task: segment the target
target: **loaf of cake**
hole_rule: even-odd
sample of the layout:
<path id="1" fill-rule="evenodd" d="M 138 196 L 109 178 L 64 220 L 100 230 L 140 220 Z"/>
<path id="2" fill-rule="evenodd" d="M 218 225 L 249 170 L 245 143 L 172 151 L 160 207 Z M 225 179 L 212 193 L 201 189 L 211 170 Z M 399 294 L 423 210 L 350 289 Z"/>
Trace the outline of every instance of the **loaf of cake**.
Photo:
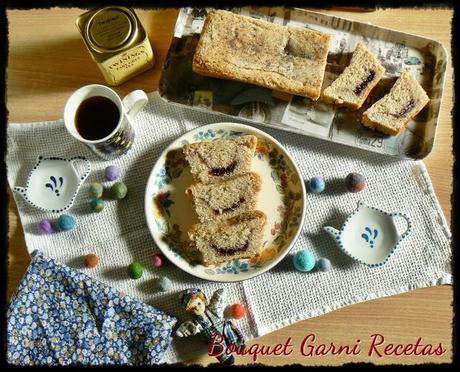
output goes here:
<path id="1" fill-rule="evenodd" d="M 251 135 L 247 135 L 228 140 L 219 139 L 212 141 L 206 141 L 185 145 L 183 149 L 184 155 L 190 166 L 190 171 L 197 181 L 204 183 L 208 183 L 220 181 L 227 179 L 231 177 L 249 172 L 257 143 L 257 137 Z"/>
<path id="2" fill-rule="evenodd" d="M 363 125 L 374 129 L 388 135 L 398 135 L 402 131 L 409 121 L 417 115 L 429 101 L 429 98 L 410 70 L 406 69 L 397 80 L 388 94 L 376 102 L 364 112 L 361 121 Z"/>
<path id="3" fill-rule="evenodd" d="M 200 259 L 204 266 L 219 264 L 230 260 L 253 257 L 260 252 L 266 223 L 266 215 L 262 212 L 257 210 L 241 214 L 233 218 L 214 223 L 197 224 L 192 226 L 188 233 L 190 239 L 192 243 L 192 247 L 202 255 Z"/>
<path id="4" fill-rule="evenodd" d="M 257 201 L 257 194 L 261 188 L 261 179 L 259 175 L 255 173 L 247 173 L 227 180 L 210 184 L 196 183 L 190 186 L 186 191 L 192 200 L 200 222 L 213 222 L 234 217 L 238 214 L 256 209 Z"/>
<path id="5" fill-rule="evenodd" d="M 204 23 L 199 41 L 194 55 L 192 67 L 194 71 L 201 75 L 234 80 L 250 83 L 279 91 L 312 98 L 315 100 L 319 98 L 325 70 L 327 57 L 331 35 L 313 30 L 280 25 L 239 15 L 223 10 L 214 10 L 209 13 Z"/>
<path id="6" fill-rule="evenodd" d="M 337 106 L 344 106 L 355 110 L 360 108 L 371 91 L 384 75 L 385 69 L 378 60 L 366 47 L 363 43 L 358 43 L 352 56 L 350 63 L 332 84 L 325 89 L 322 94 L 322 101 L 333 104 Z"/>

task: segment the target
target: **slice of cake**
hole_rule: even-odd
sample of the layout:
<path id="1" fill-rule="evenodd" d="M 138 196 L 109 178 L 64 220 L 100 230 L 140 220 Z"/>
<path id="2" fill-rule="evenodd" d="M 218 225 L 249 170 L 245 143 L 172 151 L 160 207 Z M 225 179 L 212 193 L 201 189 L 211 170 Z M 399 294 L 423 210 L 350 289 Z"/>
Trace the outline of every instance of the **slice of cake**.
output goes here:
<path id="1" fill-rule="evenodd" d="M 363 113 L 361 121 L 363 125 L 377 130 L 385 134 L 392 135 L 398 135 L 404 128 L 410 120 L 418 114 L 429 101 L 429 98 L 414 76 L 409 69 L 406 69 L 395 83 L 388 94 L 375 103 Z"/>
<path id="2" fill-rule="evenodd" d="M 325 70 L 331 35 L 326 33 L 309 29 L 281 25 L 236 14 L 223 10 L 214 10 L 207 15 L 194 56 L 192 65 L 193 71 L 202 75 L 245 82 L 292 94 L 309 97 L 315 100 L 319 97 Z"/>
<path id="3" fill-rule="evenodd" d="M 359 109 L 362 105 L 371 91 L 384 75 L 385 69 L 378 60 L 366 47 L 363 43 L 358 43 L 351 59 L 350 63 L 332 84 L 325 89 L 322 94 L 322 101 L 336 105 L 348 107 L 352 109 Z"/>
<path id="4" fill-rule="evenodd" d="M 257 199 L 257 194 L 261 188 L 261 179 L 259 175 L 255 173 L 248 173 L 225 181 L 209 184 L 197 183 L 190 186 L 186 191 L 191 198 L 195 206 L 195 210 L 198 215 L 200 222 L 213 222 L 228 218 L 232 218 L 241 213 L 256 209 Z"/>
<path id="5" fill-rule="evenodd" d="M 235 259 L 252 257 L 259 253 L 262 246 L 262 241 L 264 234 L 264 229 L 266 222 L 266 215 L 260 211 L 253 211 L 241 214 L 233 218 L 217 223 L 213 223 L 197 224 L 192 226 L 188 233 L 190 239 L 194 248 L 201 254 L 201 262 L 206 266 L 216 264 Z"/>
<path id="6" fill-rule="evenodd" d="M 206 141 L 185 145 L 183 150 L 185 157 L 189 164 L 191 172 L 197 180 L 205 183 L 209 183 L 224 180 L 234 176 L 249 172 L 257 143 L 257 137 L 251 135 L 247 135 L 228 140 L 224 140 Z"/>

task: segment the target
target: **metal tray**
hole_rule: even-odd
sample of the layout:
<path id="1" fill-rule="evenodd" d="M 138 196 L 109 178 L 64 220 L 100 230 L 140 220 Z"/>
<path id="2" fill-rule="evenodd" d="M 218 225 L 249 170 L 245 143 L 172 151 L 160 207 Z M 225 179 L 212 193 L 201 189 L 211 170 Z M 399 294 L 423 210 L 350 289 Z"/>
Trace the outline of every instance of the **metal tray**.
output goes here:
<path id="1" fill-rule="evenodd" d="M 220 114 L 228 121 L 229 117 L 318 138 L 400 158 L 422 159 L 431 152 L 434 142 L 444 84 L 447 56 L 445 48 L 438 42 L 422 37 L 306 10 L 291 8 L 244 7 L 228 9 L 233 12 L 279 24 L 301 27 L 327 32 L 333 35 L 329 51 L 323 87 L 328 86 L 343 70 L 349 63 L 351 55 L 359 41 L 363 41 L 378 58 L 386 69 L 385 76 L 373 90 L 360 110 L 352 111 L 345 108 L 338 108 L 313 100 L 239 82 L 200 76 L 192 71 L 192 60 L 205 17 L 212 8 L 181 8 L 176 23 L 174 37 L 168 52 L 159 87 L 159 94 L 166 101 Z M 430 97 L 430 101 L 399 136 L 387 136 L 360 125 L 360 119 L 363 111 L 388 92 L 404 68 L 410 68 Z"/>

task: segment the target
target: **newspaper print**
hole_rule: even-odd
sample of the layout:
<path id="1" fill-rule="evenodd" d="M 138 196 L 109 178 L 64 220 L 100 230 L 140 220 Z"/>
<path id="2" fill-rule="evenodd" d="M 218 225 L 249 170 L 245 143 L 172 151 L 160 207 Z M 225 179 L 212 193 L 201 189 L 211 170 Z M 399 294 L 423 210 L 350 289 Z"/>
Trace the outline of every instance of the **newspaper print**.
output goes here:
<path id="1" fill-rule="evenodd" d="M 432 40 L 341 18 L 295 8 L 263 7 L 228 8 L 231 12 L 282 25 L 306 28 L 332 34 L 323 87 L 328 86 L 346 67 L 358 42 L 364 42 L 386 69 L 385 76 L 373 90 L 360 110 L 354 111 L 344 108 L 338 108 L 313 100 L 239 82 L 200 76 L 192 71 L 191 62 L 205 18 L 213 8 L 182 8 L 179 13 L 172 42 L 160 83 L 160 94 L 165 100 L 193 107 L 200 110 L 208 110 L 273 127 L 402 158 L 421 159 L 428 155 L 433 145 L 443 89 L 446 66 L 446 51 L 442 45 Z M 427 92 L 431 100 L 399 136 L 388 136 L 360 125 L 360 119 L 363 111 L 386 94 L 405 68 L 410 69 Z"/>

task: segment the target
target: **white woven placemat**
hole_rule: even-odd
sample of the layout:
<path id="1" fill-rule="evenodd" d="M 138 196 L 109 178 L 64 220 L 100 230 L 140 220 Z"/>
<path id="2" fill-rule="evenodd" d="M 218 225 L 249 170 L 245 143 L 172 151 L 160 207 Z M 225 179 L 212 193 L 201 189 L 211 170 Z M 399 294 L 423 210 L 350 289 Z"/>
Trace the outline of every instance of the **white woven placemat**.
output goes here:
<path id="1" fill-rule="evenodd" d="M 181 134 L 200 125 L 223 121 L 221 117 L 167 104 L 154 92 L 149 95 L 149 103 L 137 117 L 135 123 L 136 137 L 134 145 L 128 154 L 114 161 L 108 162 L 101 161 L 83 145 L 72 139 L 67 133 L 62 121 L 25 124 L 9 124 L 7 161 L 9 186 L 24 185 L 28 174 L 39 155 L 69 157 L 81 154 L 92 161 L 92 172 L 69 212 L 77 218 L 78 228 L 70 232 L 42 236 L 37 233 L 37 222 L 44 218 L 58 217 L 33 209 L 15 194 L 29 252 L 39 248 L 47 255 L 84 272 L 132 296 L 185 320 L 186 316 L 179 306 L 177 293 L 189 287 L 199 287 L 209 295 L 218 287 L 226 287 L 228 295 L 228 303 L 247 303 L 250 316 L 236 322 L 249 339 L 257 337 L 297 321 L 322 314 L 347 305 L 408 291 L 416 288 L 451 283 L 450 264 L 450 233 L 422 161 L 404 161 L 278 130 L 259 127 L 279 140 L 293 156 L 306 180 L 320 174 L 327 180 L 327 191 L 319 195 L 307 193 L 307 213 L 302 233 L 291 253 L 307 247 L 318 257 L 328 257 L 334 267 L 330 273 L 300 273 L 292 269 L 291 254 L 271 271 L 242 283 L 221 284 L 203 281 L 187 274 L 170 264 L 160 269 L 153 268 L 148 260 L 156 248 L 144 220 L 144 192 L 148 176 L 156 160 L 165 147 Z M 322 229 L 324 225 L 341 226 L 345 215 L 354 210 L 359 199 L 372 206 L 391 212 L 404 212 L 412 218 L 413 230 L 383 267 L 371 268 L 357 263 L 341 252 Z M 102 213 L 90 213 L 88 203 L 88 183 L 103 180 L 103 169 L 109 164 L 114 164 L 120 167 L 129 191 L 128 198 L 119 202 L 109 202 Z M 206 345 L 176 337 L 165 358 L 165 362 L 176 362 L 206 352 Z M 365 174 L 368 187 L 360 194 L 342 193 L 340 185 L 346 175 L 353 171 Z M 147 268 L 143 277 L 137 281 L 127 278 L 126 268 L 133 260 L 143 262 Z M 82 265 L 82 255 L 95 251 L 102 259 L 96 269 L 85 269 Z M 153 279 L 164 275 L 173 281 L 172 289 L 165 293 L 157 292 Z"/>

